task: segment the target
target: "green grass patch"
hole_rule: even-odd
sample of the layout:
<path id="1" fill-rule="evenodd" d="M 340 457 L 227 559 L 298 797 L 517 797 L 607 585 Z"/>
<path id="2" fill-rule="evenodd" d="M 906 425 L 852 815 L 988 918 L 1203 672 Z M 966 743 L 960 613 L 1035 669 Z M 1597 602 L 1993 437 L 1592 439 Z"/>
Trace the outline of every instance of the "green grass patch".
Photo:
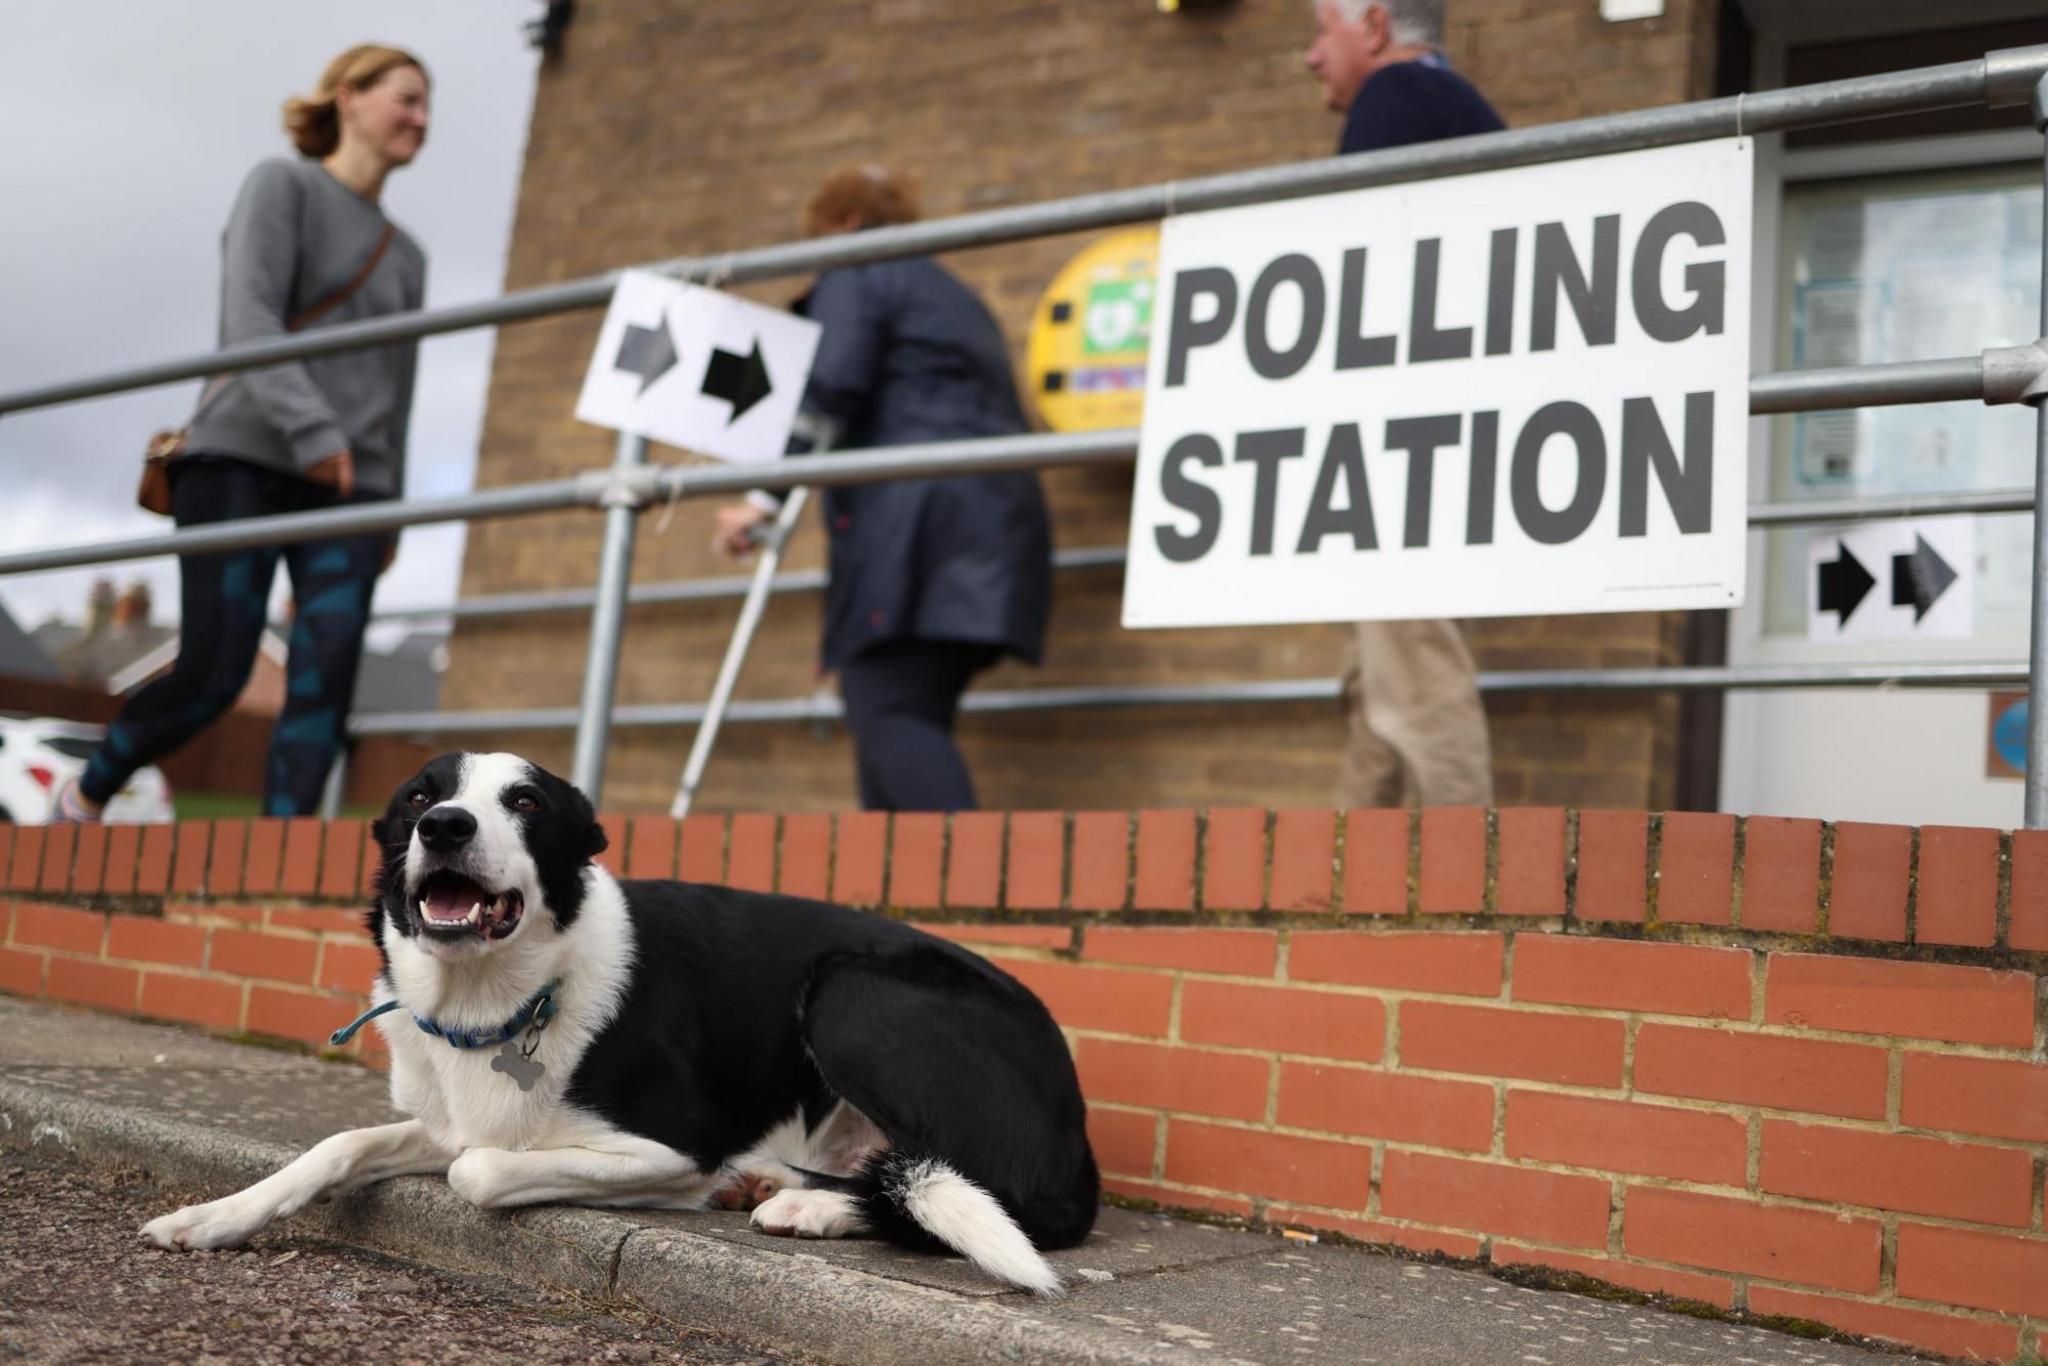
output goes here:
<path id="1" fill-rule="evenodd" d="M 179 820 L 247 819 L 261 815 L 261 799 L 255 794 L 224 792 L 193 792 L 180 790 L 174 796 L 174 806 Z"/>
<path id="2" fill-rule="evenodd" d="M 174 795 L 174 808 L 179 820 L 234 820 L 255 818 L 262 815 L 261 800 L 257 794 L 229 792 L 179 791 Z M 381 814 L 378 810 L 369 806 L 345 804 L 339 814 L 344 819 L 366 818 Z"/>

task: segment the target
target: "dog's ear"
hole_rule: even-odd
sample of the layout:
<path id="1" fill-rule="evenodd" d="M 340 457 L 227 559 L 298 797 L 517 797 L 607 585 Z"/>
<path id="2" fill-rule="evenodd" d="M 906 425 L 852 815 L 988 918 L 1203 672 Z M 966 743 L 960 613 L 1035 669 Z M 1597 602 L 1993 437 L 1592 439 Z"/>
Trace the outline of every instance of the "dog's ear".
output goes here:
<path id="1" fill-rule="evenodd" d="M 587 860 L 593 860 L 610 846 L 608 836 L 598 821 L 594 806 L 580 788 L 569 786 L 570 804 L 574 817 L 585 828 L 584 855 Z"/>

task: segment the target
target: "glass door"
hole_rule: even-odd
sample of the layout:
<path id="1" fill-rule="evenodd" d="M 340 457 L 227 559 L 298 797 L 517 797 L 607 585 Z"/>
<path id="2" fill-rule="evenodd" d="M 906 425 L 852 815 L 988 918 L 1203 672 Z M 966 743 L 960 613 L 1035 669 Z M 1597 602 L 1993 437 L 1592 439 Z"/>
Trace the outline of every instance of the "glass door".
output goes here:
<path id="1" fill-rule="evenodd" d="M 2041 253 L 2041 187 L 2037 164 L 1788 183 L 1783 187 L 1773 302 L 1777 368 L 1794 369 L 1952 357 L 2035 339 Z M 1747 601 L 1731 625 L 1730 658 L 1737 663 L 1830 663 L 1957 660 L 2021 661 L 2026 655 L 2031 552 L 2030 517 L 2016 514 L 1773 530 L 1763 534 Z M 1993 700 L 1983 691 L 1861 690 L 1757 692 L 1732 698 L 1724 769 L 1735 781 L 1732 803 L 1750 811 L 1853 819 L 2012 825 L 2020 820 L 2020 787 L 1987 754 Z M 2033 478 L 2032 411 L 1968 402 L 1786 415 L 1772 420 L 1755 496 L 1775 503 L 2029 487 Z"/>

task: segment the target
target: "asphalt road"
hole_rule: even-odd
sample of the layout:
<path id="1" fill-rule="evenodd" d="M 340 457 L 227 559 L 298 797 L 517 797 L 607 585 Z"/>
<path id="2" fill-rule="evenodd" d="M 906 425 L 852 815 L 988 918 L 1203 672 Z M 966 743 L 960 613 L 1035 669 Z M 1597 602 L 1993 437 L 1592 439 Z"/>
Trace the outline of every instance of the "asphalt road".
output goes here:
<path id="1" fill-rule="evenodd" d="M 608 1362 L 779 1363 L 795 1360 L 694 1333 L 643 1313 L 596 1306 L 562 1294 L 500 1286 L 273 1230 L 244 1252 L 171 1254 L 150 1249 L 135 1236 L 139 1224 L 200 1194 L 162 1188 L 132 1176 L 10 1154 L 0 1158 L 0 1362 L 376 1363 L 380 1366 L 482 1362 L 558 1363 Z"/>

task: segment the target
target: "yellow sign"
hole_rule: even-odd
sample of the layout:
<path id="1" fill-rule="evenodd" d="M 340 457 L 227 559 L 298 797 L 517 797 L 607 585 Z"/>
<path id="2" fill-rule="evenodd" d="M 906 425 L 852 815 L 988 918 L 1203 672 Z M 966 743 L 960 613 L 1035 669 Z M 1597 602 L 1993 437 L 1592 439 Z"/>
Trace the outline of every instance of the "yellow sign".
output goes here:
<path id="1" fill-rule="evenodd" d="M 1143 410 L 1146 362 L 1151 332 L 1159 235 L 1155 228 L 1118 232 L 1089 246 L 1062 269 L 1037 304 L 1027 347 L 1027 368 L 1036 407 L 1048 426 L 1062 432 L 1139 426 Z"/>

